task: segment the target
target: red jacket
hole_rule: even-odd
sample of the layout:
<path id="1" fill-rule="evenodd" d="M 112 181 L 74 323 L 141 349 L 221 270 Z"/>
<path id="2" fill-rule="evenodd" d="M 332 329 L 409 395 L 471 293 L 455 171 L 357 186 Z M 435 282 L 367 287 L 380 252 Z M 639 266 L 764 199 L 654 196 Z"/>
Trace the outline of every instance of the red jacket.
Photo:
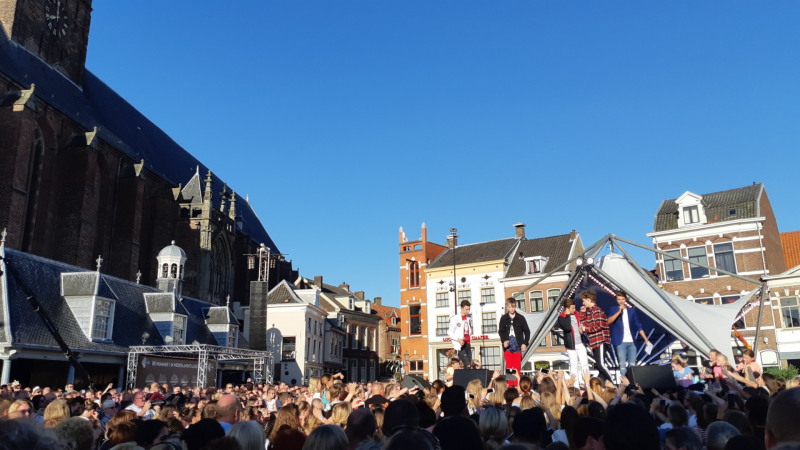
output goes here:
<path id="1" fill-rule="evenodd" d="M 589 348 L 594 349 L 603 344 L 610 345 L 610 332 L 607 317 L 602 309 L 596 305 L 578 314 L 586 329 L 586 333 L 589 338 Z"/>

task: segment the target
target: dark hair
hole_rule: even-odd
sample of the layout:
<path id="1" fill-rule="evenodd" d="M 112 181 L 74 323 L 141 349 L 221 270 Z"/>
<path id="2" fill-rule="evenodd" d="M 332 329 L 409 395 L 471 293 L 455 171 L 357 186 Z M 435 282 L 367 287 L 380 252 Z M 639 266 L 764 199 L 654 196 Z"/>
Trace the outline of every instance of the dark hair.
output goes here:
<path id="1" fill-rule="evenodd" d="M 574 434 L 576 429 L 576 425 L 580 417 L 576 409 L 571 406 L 565 406 L 561 413 L 560 421 L 561 427 L 565 432 L 570 448 L 576 448 L 584 446 L 582 445 L 578 445 L 574 440 Z"/>
<path id="2" fill-rule="evenodd" d="M 646 410 L 633 404 L 625 403 L 614 407 L 609 412 L 603 428 L 603 437 L 606 448 L 610 450 L 661 450 L 659 433 L 653 418 Z"/>
<path id="3" fill-rule="evenodd" d="M 679 427 L 688 426 L 688 414 L 685 408 L 681 405 L 675 404 L 671 404 L 668 409 L 670 421 L 674 427 Z"/>
<path id="4" fill-rule="evenodd" d="M 564 300 L 564 305 L 563 305 L 565 309 L 569 308 L 571 306 L 575 306 L 576 304 L 574 300 L 570 298 L 568 298 Z"/>
<path id="5" fill-rule="evenodd" d="M 620 290 L 616 290 L 614 296 L 615 294 L 615 298 L 618 297 L 622 297 L 627 300 L 628 296 L 627 295 L 624 291 Z"/>
<path id="6" fill-rule="evenodd" d="M 587 408 L 589 416 L 595 418 L 604 419 L 606 411 L 603 405 L 596 401 L 591 401 Z"/>
<path id="7" fill-rule="evenodd" d="M 235 437 L 224 436 L 213 440 L 207 443 L 203 448 L 203 450 L 241 450 L 242 448 L 239 442 Z"/>
<path id="8" fill-rule="evenodd" d="M 140 446 L 144 448 L 148 448 L 152 446 L 153 443 L 158 436 L 162 429 L 167 428 L 167 424 L 159 420 L 147 420 L 137 424 L 137 428 L 134 437 L 134 441 Z"/>
<path id="9" fill-rule="evenodd" d="M 543 443 L 542 438 L 546 431 L 547 426 L 545 421 L 543 409 L 535 407 L 524 411 L 515 418 L 512 428 L 516 438 L 522 442 L 533 443 L 538 445 Z"/>
<path id="10" fill-rule="evenodd" d="M 384 445 L 381 449 L 390 450 L 403 450 L 411 448 L 418 450 L 435 450 L 438 446 L 436 437 L 431 433 L 424 429 L 403 428 L 392 435 L 392 436 Z"/>
<path id="11" fill-rule="evenodd" d="M 765 427 L 769 405 L 769 399 L 762 396 L 750 396 L 745 403 L 745 413 L 753 426 L 761 427 Z"/>
<path id="12" fill-rule="evenodd" d="M 594 417 L 580 417 L 576 422 L 573 428 L 572 439 L 576 448 L 581 448 L 585 446 L 589 436 L 593 437 L 595 440 L 599 440 L 603 434 L 603 421 Z"/>
<path id="13" fill-rule="evenodd" d="M 471 304 L 469 300 L 462 300 L 460 303 L 460 307 L 466 307 L 471 306 Z"/>
<path id="14" fill-rule="evenodd" d="M 739 431 L 741 435 L 750 436 L 754 436 L 754 431 L 752 426 L 749 420 L 742 411 L 727 411 L 723 417 L 723 421 L 728 423 L 732 425 Z"/>
<path id="15" fill-rule="evenodd" d="M 466 392 L 464 388 L 458 385 L 454 385 L 445 389 L 441 397 L 441 409 L 445 416 L 451 416 L 460 415 L 466 407 L 466 400 L 465 398 Z"/>
<path id="16" fill-rule="evenodd" d="M 507 306 L 508 305 L 512 305 L 512 303 L 515 307 L 517 302 L 516 299 L 513 297 L 508 297 L 505 302 Z"/>
<path id="17" fill-rule="evenodd" d="M 703 442 L 700 433 L 695 428 L 683 426 L 685 427 L 675 427 L 666 431 L 666 441 L 671 443 L 676 448 L 684 447 L 688 450 L 703 450 Z"/>
<path id="18" fill-rule="evenodd" d="M 419 426 L 422 428 L 428 428 L 436 424 L 436 414 L 434 410 L 425 402 L 417 402 L 415 405 L 417 409 L 419 416 Z"/>
<path id="19" fill-rule="evenodd" d="M 759 439 L 753 436 L 740 435 L 729 438 L 725 446 L 725 450 L 765 450 L 765 443 L 763 438 Z M 781 448 L 797 448 L 795 447 L 785 447 L 781 446 Z"/>
<path id="20" fill-rule="evenodd" d="M 583 299 L 588 299 L 592 301 L 592 302 L 596 302 L 597 296 L 595 292 L 591 290 L 587 290 L 582 292 L 581 291 L 580 298 Z"/>
<path id="21" fill-rule="evenodd" d="M 384 413 L 384 419 L 382 427 L 382 434 L 385 436 L 391 436 L 394 428 L 403 425 L 410 426 L 415 428 L 419 426 L 419 414 L 416 407 L 410 402 L 406 400 L 399 399 L 389 403 Z"/>
<path id="22" fill-rule="evenodd" d="M 225 436 L 225 432 L 221 425 L 214 419 L 210 419 L 206 418 L 201 420 L 187 428 L 181 436 L 181 441 L 186 443 L 187 450 L 199 450 L 205 446 L 208 442 L 217 438 Z"/>
<path id="23" fill-rule="evenodd" d="M 478 427 L 472 419 L 462 416 L 450 416 L 440 421 L 433 430 L 434 436 L 439 440 L 442 450 L 484 450 L 485 448 Z"/>

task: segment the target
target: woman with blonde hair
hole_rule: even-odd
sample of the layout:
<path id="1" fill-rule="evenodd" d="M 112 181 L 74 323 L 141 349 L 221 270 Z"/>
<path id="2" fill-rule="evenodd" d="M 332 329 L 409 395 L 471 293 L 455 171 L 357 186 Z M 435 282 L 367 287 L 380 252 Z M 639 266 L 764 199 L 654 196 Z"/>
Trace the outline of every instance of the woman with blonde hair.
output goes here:
<path id="1" fill-rule="evenodd" d="M 520 401 L 519 403 L 519 407 L 521 411 L 526 411 L 524 410 L 535 408 L 536 404 L 535 400 L 530 396 L 523 396 Z"/>
<path id="2" fill-rule="evenodd" d="M 324 404 L 321 399 L 314 399 L 311 404 L 311 412 L 308 417 L 303 427 L 304 432 L 308 435 L 316 428 L 328 422 L 323 415 L 324 408 Z"/>
<path id="3" fill-rule="evenodd" d="M 331 424 L 340 426 L 342 428 L 346 427 L 347 420 L 349 416 L 352 411 L 352 405 L 348 402 L 340 402 L 333 407 L 330 419 Z"/>
<path id="4" fill-rule="evenodd" d="M 504 444 L 509 433 L 508 426 L 508 420 L 504 412 L 497 408 L 493 407 L 489 407 L 480 414 L 479 425 L 479 430 L 485 441 L 486 448 L 490 450 L 496 450 Z"/>
<path id="5" fill-rule="evenodd" d="M 549 392 L 545 392 L 541 394 L 541 401 L 542 409 L 549 410 L 555 419 L 560 420 L 561 414 L 562 406 L 557 400 L 555 395 Z M 548 424 L 552 427 L 554 424 Z"/>
<path id="6" fill-rule="evenodd" d="M 311 407 L 308 402 L 300 400 L 296 403 L 298 410 L 298 418 L 302 429 L 304 430 L 307 424 L 307 419 L 309 418 L 311 411 Z"/>
<path id="7" fill-rule="evenodd" d="M 312 399 L 320 399 L 322 395 L 323 391 L 321 379 L 318 377 L 311 377 L 309 380 L 309 393 Z"/>
<path id="8" fill-rule="evenodd" d="M 610 404 L 613 399 L 618 395 L 618 390 L 615 388 L 607 388 L 604 392 L 601 397 L 606 404 Z"/>
<path id="9" fill-rule="evenodd" d="M 680 380 L 691 379 L 692 375 L 692 371 L 691 368 L 687 367 L 687 363 L 678 355 L 674 355 L 671 360 L 671 365 L 675 379 Z"/>
<path id="10" fill-rule="evenodd" d="M 505 392 L 508 388 L 508 384 L 504 377 L 500 377 L 492 381 L 491 385 L 494 390 L 494 393 L 489 394 L 488 399 L 496 405 L 502 406 L 505 402 Z"/>
<path id="11" fill-rule="evenodd" d="M 603 381 L 600 378 L 596 377 L 592 377 L 591 379 L 590 377 L 589 385 L 592 391 L 598 396 L 602 396 L 604 389 Z"/>
<path id="12" fill-rule="evenodd" d="M 467 405 L 470 415 L 473 414 L 481 409 L 481 403 L 484 396 L 484 390 L 481 381 L 476 379 L 469 382 L 466 389 L 467 394 Z"/>
<path id="13" fill-rule="evenodd" d="M 310 434 L 303 446 L 303 450 L 349 450 L 349 443 L 346 434 L 340 427 L 332 425 L 323 425 Z"/>
<path id="14" fill-rule="evenodd" d="M 46 407 L 44 414 L 44 424 L 45 428 L 54 428 L 62 421 L 70 417 L 70 411 L 66 400 L 55 400 Z"/>
<path id="15" fill-rule="evenodd" d="M 384 421 L 384 417 L 385 409 L 381 406 L 373 406 L 371 410 L 376 421 L 377 427 L 376 435 L 382 435 L 382 428 Z"/>

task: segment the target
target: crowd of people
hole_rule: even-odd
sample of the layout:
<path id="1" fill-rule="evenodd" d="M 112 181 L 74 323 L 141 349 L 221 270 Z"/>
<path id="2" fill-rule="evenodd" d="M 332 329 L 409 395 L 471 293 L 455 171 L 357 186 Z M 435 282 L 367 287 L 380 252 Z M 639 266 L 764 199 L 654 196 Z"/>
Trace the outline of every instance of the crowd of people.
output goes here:
<path id="1" fill-rule="evenodd" d="M 0 387 L 0 450 L 459 450 L 721 450 L 800 449 L 800 379 L 784 380 L 763 372 L 752 351 L 746 350 L 741 361 L 734 367 L 722 353 L 712 350 L 697 373 L 677 354 L 670 360 L 676 386 L 663 393 L 628 383 L 625 370 L 634 362 L 637 337 L 649 344 L 634 310 L 620 291 L 608 316 L 597 306 L 595 293 L 583 292 L 581 309 L 569 298 L 557 323 L 565 335 L 570 372 L 541 370 L 528 376 L 521 373 L 519 365 L 531 333 L 523 316 L 515 313 L 515 300 L 507 299 L 507 313 L 501 318 L 499 331 L 505 351 L 506 371 L 495 370 L 486 386 L 478 378 L 461 387 L 453 375 L 458 368 L 481 366 L 472 357 L 470 342 L 472 327 L 469 301 L 461 302 L 461 311 L 451 319 L 448 333 L 454 345 L 445 378 L 422 386 L 417 380 L 410 389 L 401 382 L 346 383 L 341 373 L 312 377 L 302 386 L 248 382 L 238 386 L 228 384 L 222 389 L 157 384 L 121 392 L 109 385 L 101 392 L 90 389 L 77 392 L 71 384 L 62 389 L 23 388 L 17 383 Z M 615 345 L 621 364 L 619 384 L 601 362 L 606 345 Z M 586 360 L 589 349 L 595 354 L 597 377 L 591 376 Z"/>

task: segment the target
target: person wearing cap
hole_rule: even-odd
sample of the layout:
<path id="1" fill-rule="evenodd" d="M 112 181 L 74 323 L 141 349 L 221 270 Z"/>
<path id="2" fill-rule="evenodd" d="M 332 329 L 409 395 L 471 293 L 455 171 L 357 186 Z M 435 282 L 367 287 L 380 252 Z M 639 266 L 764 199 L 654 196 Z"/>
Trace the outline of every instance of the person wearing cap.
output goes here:
<path id="1" fill-rule="evenodd" d="M 103 415 L 99 421 L 105 430 L 107 424 L 111 419 L 116 414 L 118 410 L 117 405 L 113 400 L 105 400 L 102 405 Z"/>

